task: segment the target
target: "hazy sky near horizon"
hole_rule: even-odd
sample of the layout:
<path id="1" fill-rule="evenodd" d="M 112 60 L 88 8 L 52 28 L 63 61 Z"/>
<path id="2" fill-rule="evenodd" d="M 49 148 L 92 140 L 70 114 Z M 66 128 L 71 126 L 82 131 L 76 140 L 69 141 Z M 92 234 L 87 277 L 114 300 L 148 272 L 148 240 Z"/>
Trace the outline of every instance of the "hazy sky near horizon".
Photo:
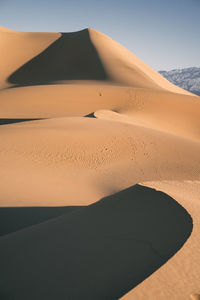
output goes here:
<path id="1" fill-rule="evenodd" d="M 0 0 L 0 25 L 14 30 L 31 31 L 69 32 L 91 27 L 106 34 L 124 46 L 156 70 L 166 70 L 194 66 L 200 67 L 200 0 L 98 0 L 5 0 Z"/>

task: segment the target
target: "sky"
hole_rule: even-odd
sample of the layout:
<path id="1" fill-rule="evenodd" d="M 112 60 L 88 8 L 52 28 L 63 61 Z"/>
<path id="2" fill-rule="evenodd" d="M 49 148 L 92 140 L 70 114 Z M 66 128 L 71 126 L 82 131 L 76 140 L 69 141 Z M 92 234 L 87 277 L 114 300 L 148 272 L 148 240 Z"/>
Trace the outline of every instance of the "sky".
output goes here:
<path id="1" fill-rule="evenodd" d="M 66 32 L 70 32 L 79 30 L 90 27 L 102 32 L 114 39 L 156 70 L 167 70 L 195 66 L 200 68 L 200 0 L 53 0 L 0 0 L 0 25 L 15 30 L 29 31 Z"/>

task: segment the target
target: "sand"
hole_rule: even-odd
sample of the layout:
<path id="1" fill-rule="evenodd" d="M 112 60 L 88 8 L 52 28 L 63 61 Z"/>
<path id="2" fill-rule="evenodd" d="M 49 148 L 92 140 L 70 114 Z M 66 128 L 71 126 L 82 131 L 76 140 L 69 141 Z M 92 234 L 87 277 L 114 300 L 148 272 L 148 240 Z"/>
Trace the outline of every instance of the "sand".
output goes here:
<path id="1" fill-rule="evenodd" d="M 72 299 L 80 299 L 81 292 L 85 298 L 92 299 L 165 299 L 182 300 L 199 293 L 200 268 L 199 236 L 200 148 L 200 98 L 173 85 L 127 50 L 105 35 L 93 29 L 87 29 L 74 33 L 33 33 L 17 32 L 0 27 L 1 70 L 0 85 L 0 134 L 2 143 L 0 145 L 0 195 L 1 235 L 0 242 L 4 264 L 4 268 L 0 276 L 4 277 L 0 292 L 5 300 L 10 298 L 23 299 L 19 290 L 25 288 L 24 299 L 35 299 L 34 283 L 40 293 L 37 299 L 55 299 L 55 294 Z M 140 219 L 130 201 L 144 200 L 142 196 L 133 194 L 137 186 L 143 191 L 145 186 L 166 193 L 160 194 L 154 190 L 147 189 L 145 194 L 157 216 L 162 214 L 154 203 L 154 194 L 164 206 L 170 198 L 184 214 L 186 209 L 192 219 L 194 229 L 184 229 L 185 235 L 181 237 L 177 232 L 178 224 L 170 229 L 173 216 L 171 211 L 165 222 L 173 240 L 180 243 L 179 248 L 167 243 L 165 249 L 170 249 L 170 254 L 160 261 L 149 249 L 143 250 L 126 238 L 126 232 L 132 240 L 141 233 L 133 228 L 144 226 L 143 231 L 151 232 L 156 230 L 148 228 L 146 218 L 141 215 Z M 113 222 L 112 229 L 110 223 L 102 227 L 102 231 L 96 233 L 97 242 L 86 249 L 80 243 L 88 243 L 88 235 L 100 215 L 102 224 L 106 218 Z M 81 264 L 80 271 L 72 248 L 67 256 L 67 246 L 81 227 L 77 222 L 86 226 L 85 232 L 76 245 Z M 71 274 L 76 270 L 77 280 L 70 278 L 70 286 L 74 285 L 74 289 L 64 287 L 69 278 L 63 269 L 59 278 L 55 277 L 57 266 L 69 266 Z M 24 276 L 28 270 L 17 272 L 20 266 L 30 265 L 32 277 Z M 33 241 L 43 235 L 49 235 L 47 242 L 44 238 L 43 248 Z M 113 211 L 119 210 L 119 215 L 115 222 L 109 205 L 112 198 Z M 57 242 L 63 245 L 65 253 L 59 253 L 53 245 Z M 164 230 L 157 238 L 162 245 L 167 239 Z M 111 230 L 109 242 L 98 238 L 105 235 L 107 230 Z M 43 286 L 37 281 L 38 271 L 46 280 Z M 50 247 L 55 250 L 46 258 L 41 254 Z M 93 285 L 97 288 L 93 289 L 89 282 L 93 273 L 97 272 Z M 47 286 L 51 286 L 53 281 L 54 292 L 50 291 L 44 297 Z M 94 215 L 91 221 L 87 219 L 88 210 L 92 214 L 94 206 Z M 125 226 L 127 216 L 122 205 L 127 205 L 125 210 L 131 222 Z M 30 260 L 30 256 L 38 261 L 41 269 Z M 118 202 L 116 195 L 120 192 L 124 201 Z M 120 238 L 115 236 L 121 227 L 123 231 Z M 92 268 L 88 274 L 85 270 L 87 263 Z M 21 281 L 16 281 L 17 276 L 27 283 L 21 286 Z M 116 263 L 119 271 L 111 272 L 110 268 L 114 269 Z M 187 222 L 183 220 L 180 223 L 182 230 Z M 63 228 L 67 228 L 67 239 L 63 234 Z M 99 249 L 101 243 L 106 245 L 104 251 Z M 52 265 L 50 269 L 46 267 L 49 259 Z M 12 283 L 10 288 L 9 277 L 12 272 Z M 161 221 L 157 220 L 156 229 L 161 225 Z M 125 192 L 128 187 L 132 187 L 130 193 Z M 6 260 L 13 263 L 6 267 Z M 24 259 L 19 253 L 23 250 Z M 69 265 L 69 256 L 73 262 Z M 155 214 L 150 218 L 156 220 Z M 98 271 L 99 264 L 103 269 Z M 25 246 L 27 240 L 30 247 Z M 87 258 L 84 262 L 84 252 Z M 58 285 L 62 280 L 63 286 Z M 59 237 L 55 242 L 55 235 Z"/>
<path id="2" fill-rule="evenodd" d="M 96 203 L 87 207 L 78 209 L 62 216 L 2 237 L 1 242 L 0 256 L 2 257 L 1 270 L 4 274 L 0 284 L 1 294 L 5 297 L 10 294 L 19 299 L 47 299 L 63 298 L 70 299 L 117 299 L 150 275 L 173 255 L 182 245 L 191 233 L 192 227 L 192 220 L 188 213 L 176 202 L 167 195 L 138 185 L 107 197 Z M 48 286 L 51 281 L 53 285 Z"/>

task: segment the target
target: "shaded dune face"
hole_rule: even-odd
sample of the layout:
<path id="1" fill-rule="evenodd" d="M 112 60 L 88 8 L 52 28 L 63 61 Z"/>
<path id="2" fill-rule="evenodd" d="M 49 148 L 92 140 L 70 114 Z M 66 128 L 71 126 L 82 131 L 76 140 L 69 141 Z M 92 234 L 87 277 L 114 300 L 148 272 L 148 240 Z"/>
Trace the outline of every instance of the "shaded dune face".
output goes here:
<path id="1" fill-rule="evenodd" d="M 0 125 L 4 125 L 16 123 L 31 121 L 36 120 L 41 120 L 39 119 L 24 119 L 20 118 L 22 119 L 17 119 L 11 118 L 13 119 L 9 118 L 0 118 Z"/>
<path id="2" fill-rule="evenodd" d="M 2 300 L 17 299 L 39 299 L 43 300 L 56 299 L 100 299 L 118 299 L 145 279 L 169 259 L 172 255 L 176 253 L 187 239 L 192 231 L 192 220 L 188 213 L 179 204 L 166 194 L 141 186 L 137 185 L 108 197 L 104 198 L 98 202 L 89 206 L 70 211 L 62 216 L 8 235 L 0 238 L 0 253 L 1 271 L 0 292 Z M 24 227 L 31 224 L 25 222 Z"/>
<path id="3" fill-rule="evenodd" d="M 22 229 L 48 220 L 68 213 L 80 208 L 82 207 L 77 206 L 68 206 L 62 207 L 56 206 L 58 207 L 0 207 L 0 236 L 2 236 Z"/>
<path id="4" fill-rule="evenodd" d="M 106 72 L 96 50 L 91 41 L 88 29 L 77 32 L 69 33 L 62 33 L 62 36 L 41 53 L 22 66 L 17 70 L 8 78 L 8 82 L 18 86 L 25 86 L 51 84 L 53 82 L 69 80 L 106 80 L 107 76 Z"/>

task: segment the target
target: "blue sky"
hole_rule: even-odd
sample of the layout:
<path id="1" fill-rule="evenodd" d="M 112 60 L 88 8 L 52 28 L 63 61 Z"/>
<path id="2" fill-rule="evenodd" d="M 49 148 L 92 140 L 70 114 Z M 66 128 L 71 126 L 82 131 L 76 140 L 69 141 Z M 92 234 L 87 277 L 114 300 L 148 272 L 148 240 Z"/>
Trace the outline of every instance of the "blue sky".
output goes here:
<path id="1" fill-rule="evenodd" d="M 160 70 L 196 66 L 200 67 L 200 0 L 94 0 L 6 0 L 0 0 L 0 25 L 12 29 L 26 31 L 40 31 L 67 32 L 79 30 L 84 28 L 91 27 L 108 35 L 120 43 L 155 69 Z"/>

